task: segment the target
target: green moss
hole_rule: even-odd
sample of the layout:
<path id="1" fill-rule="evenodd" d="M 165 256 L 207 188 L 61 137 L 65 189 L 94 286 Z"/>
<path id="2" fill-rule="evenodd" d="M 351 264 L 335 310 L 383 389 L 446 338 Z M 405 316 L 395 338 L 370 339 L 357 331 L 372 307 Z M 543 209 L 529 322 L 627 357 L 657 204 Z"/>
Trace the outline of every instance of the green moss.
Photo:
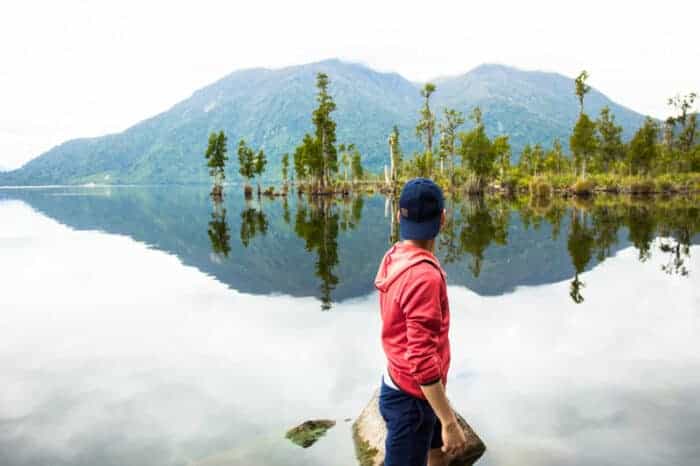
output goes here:
<path id="1" fill-rule="evenodd" d="M 379 452 L 376 448 L 371 447 L 368 442 L 360 437 L 356 422 L 353 426 L 353 438 L 355 446 L 356 457 L 360 465 L 361 466 L 374 466 L 374 459 Z"/>
<path id="2" fill-rule="evenodd" d="M 335 421 L 331 420 L 309 420 L 287 431 L 285 437 L 294 443 L 304 448 L 308 448 L 312 445 L 327 432 L 327 430 L 335 426 Z"/>

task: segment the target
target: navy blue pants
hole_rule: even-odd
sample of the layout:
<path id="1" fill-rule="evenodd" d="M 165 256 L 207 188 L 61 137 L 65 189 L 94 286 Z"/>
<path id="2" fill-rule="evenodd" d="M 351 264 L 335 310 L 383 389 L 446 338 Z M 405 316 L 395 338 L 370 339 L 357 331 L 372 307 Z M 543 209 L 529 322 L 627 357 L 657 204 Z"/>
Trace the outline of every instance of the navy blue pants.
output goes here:
<path id="1" fill-rule="evenodd" d="M 412 396 L 400 390 L 396 390 L 386 385 L 382 379 L 379 400 L 379 410 L 386 423 L 388 432 L 385 445 L 386 453 L 384 466 L 426 466 L 429 449 L 434 448 L 442 447 L 441 425 L 432 408 L 427 401 Z"/>

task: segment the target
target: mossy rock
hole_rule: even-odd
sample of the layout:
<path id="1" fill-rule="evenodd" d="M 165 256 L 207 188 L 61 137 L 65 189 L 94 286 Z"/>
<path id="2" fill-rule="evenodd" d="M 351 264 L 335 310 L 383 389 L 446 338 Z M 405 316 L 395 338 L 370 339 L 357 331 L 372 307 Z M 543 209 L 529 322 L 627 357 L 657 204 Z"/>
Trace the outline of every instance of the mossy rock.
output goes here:
<path id="1" fill-rule="evenodd" d="M 378 400 L 378 391 L 376 391 L 353 425 L 353 437 L 355 444 L 356 457 L 361 466 L 383 466 L 385 453 L 386 425 L 379 411 Z M 449 462 L 449 466 L 471 466 L 485 453 L 486 447 L 482 441 L 461 416 L 455 412 L 458 421 L 463 430 L 467 441 L 465 450 Z"/>
<path id="2" fill-rule="evenodd" d="M 304 448 L 308 448 L 312 445 L 327 432 L 327 430 L 335 426 L 335 421 L 331 420 L 309 420 L 287 431 L 285 437 L 294 443 Z"/>

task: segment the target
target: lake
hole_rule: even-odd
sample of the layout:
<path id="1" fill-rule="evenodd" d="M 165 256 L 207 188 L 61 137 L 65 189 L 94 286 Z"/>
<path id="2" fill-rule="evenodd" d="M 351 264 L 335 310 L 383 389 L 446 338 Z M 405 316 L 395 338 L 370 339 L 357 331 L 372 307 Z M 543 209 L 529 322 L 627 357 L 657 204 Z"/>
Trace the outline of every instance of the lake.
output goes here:
<path id="1" fill-rule="evenodd" d="M 338 199 L 279 198 L 244 201 L 239 187 L 230 186 L 224 204 L 213 206 L 206 187 L 129 187 L 0 189 L 0 465 L 28 465 L 306 465 L 356 465 L 350 425 L 378 386 L 384 361 L 379 339 L 380 322 L 373 280 L 380 257 L 399 234 L 392 220 L 397 204 L 379 195 Z M 700 204 L 697 198 L 642 199 L 600 196 L 593 200 L 466 198 L 448 200 L 448 220 L 436 251 L 448 274 L 453 362 L 447 388 L 453 404 L 488 445 L 479 465 L 690 465 L 700 459 L 700 290 Z M 309 418 L 334 418 L 338 424 L 311 448 L 301 450 L 283 437 L 287 429 Z"/>

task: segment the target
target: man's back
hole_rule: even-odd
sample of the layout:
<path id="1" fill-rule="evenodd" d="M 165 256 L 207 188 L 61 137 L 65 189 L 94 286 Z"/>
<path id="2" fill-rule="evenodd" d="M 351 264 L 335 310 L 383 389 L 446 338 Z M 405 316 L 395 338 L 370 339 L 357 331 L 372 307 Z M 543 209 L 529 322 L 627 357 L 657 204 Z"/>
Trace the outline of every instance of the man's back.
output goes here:
<path id="1" fill-rule="evenodd" d="M 380 304 L 382 320 L 382 345 L 387 358 L 389 376 L 400 389 L 418 398 L 425 398 L 419 386 L 442 380 L 445 385 L 450 362 L 449 331 L 449 309 L 444 272 L 435 256 L 428 251 L 405 243 L 397 243 L 386 254 L 379 269 L 375 283 L 380 293 Z"/>

